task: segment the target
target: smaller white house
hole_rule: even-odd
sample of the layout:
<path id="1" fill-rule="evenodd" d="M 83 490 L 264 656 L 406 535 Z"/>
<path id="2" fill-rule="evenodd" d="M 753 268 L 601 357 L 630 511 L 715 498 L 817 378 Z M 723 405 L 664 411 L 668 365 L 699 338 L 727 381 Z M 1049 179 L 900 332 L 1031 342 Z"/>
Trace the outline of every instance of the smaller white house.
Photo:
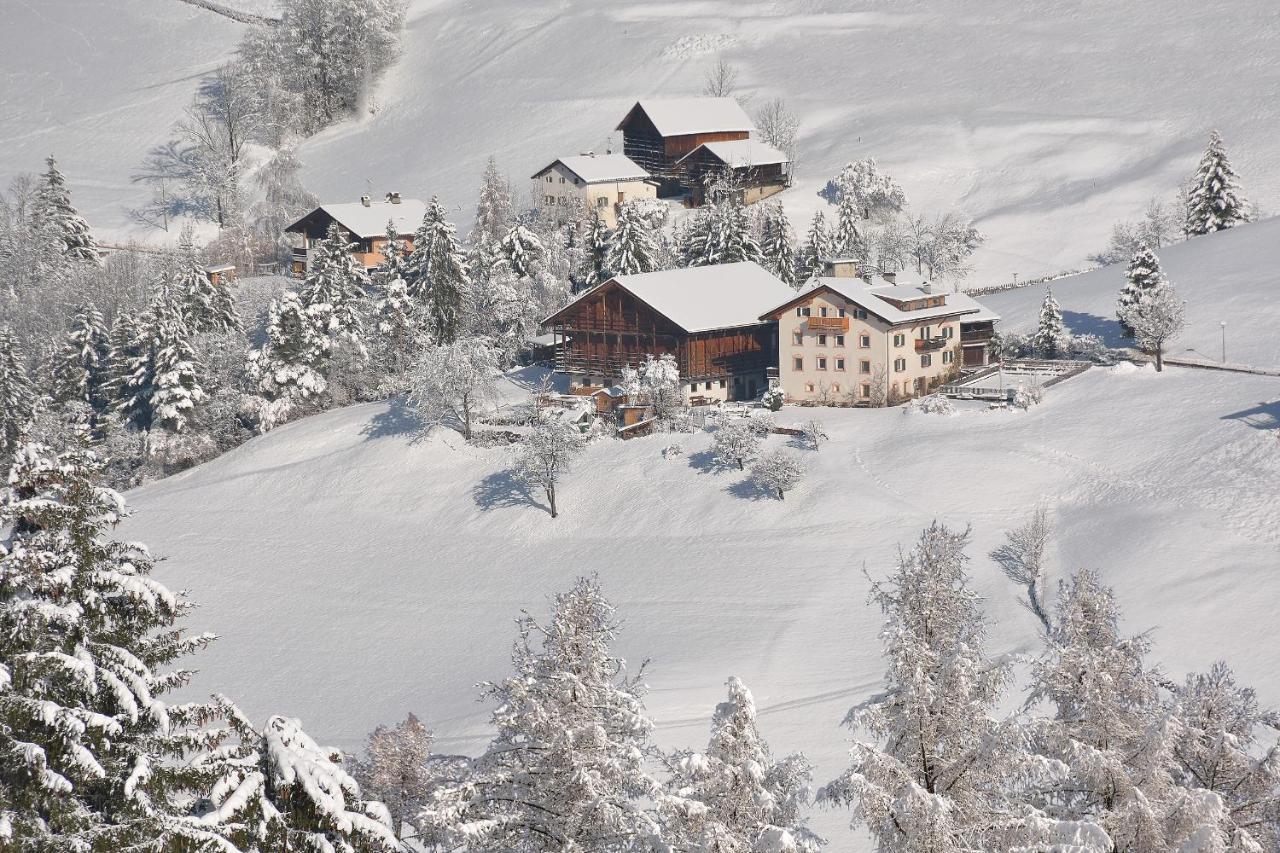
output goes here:
<path id="1" fill-rule="evenodd" d="M 555 211 L 558 219 L 569 219 L 595 209 L 609 228 L 616 227 L 618 206 L 628 201 L 657 198 L 657 182 L 641 167 L 625 155 L 611 153 L 601 154 L 587 153 L 557 159 L 532 176 L 536 198 L 545 209 Z"/>

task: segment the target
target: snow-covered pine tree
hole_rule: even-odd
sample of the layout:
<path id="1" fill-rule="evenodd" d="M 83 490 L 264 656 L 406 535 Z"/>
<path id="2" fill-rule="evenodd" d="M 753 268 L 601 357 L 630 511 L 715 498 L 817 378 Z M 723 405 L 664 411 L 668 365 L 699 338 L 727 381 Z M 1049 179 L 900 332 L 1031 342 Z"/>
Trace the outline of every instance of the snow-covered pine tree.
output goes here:
<path id="1" fill-rule="evenodd" d="M 1185 327 L 1185 303 L 1179 298 L 1171 285 L 1166 281 L 1141 295 L 1135 303 L 1123 311 L 1122 319 L 1132 331 L 1135 340 L 1143 350 L 1154 354 L 1156 370 L 1161 371 L 1163 367 L 1163 354 L 1165 345 L 1179 336 Z"/>
<path id="2" fill-rule="evenodd" d="M 815 213 L 808 230 L 798 260 L 797 282 L 794 286 L 798 287 L 813 277 L 822 275 L 822 259 L 831 257 L 834 253 L 832 242 L 823 212 L 820 210 Z"/>
<path id="3" fill-rule="evenodd" d="M 902 188 L 888 175 L 881 172 L 874 158 L 866 158 L 846 165 L 836 177 L 832 179 L 820 193 L 829 203 L 841 205 L 844 200 L 849 200 L 861 219 L 882 219 L 901 213 L 907 206 L 907 198 Z"/>
<path id="4" fill-rule="evenodd" d="M 776 495 L 779 500 L 785 500 L 785 492 L 794 488 L 804 476 L 804 466 L 800 460 L 788 451 L 780 449 L 759 458 L 752 467 L 751 480 L 762 490 L 772 495 Z"/>
<path id="5" fill-rule="evenodd" d="M 546 249 L 536 235 L 521 223 L 514 223 L 500 241 L 500 255 L 515 276 L 534 278 L 541 270 Z"/>
<path id="6" fill-rule="evenodd" d="M 191 334 L 207 332 L 224 332 L 240 329 L 241 322 L 235 306 L 235 299 L 228 284 L 214 284 L 203 265 L 199 261 L 192 236 L 186 229 L 180 239 L 178 251 L 168 289 L 182 302 L 182 312 Z"/>
<path id="7" fill-rule="evenodd" d="M 585 437 L 575 427 L 553 420 L 540 420 L 526 437 L 514 462 L 513 471 L 518 480 L 542 489 L 547 500 L 550 514 L 553 519 L 558 517 L 557 488 L 576 457 L 585 447 Z"/>
<path id="8" fill-rule="evenodd" d="M 725 178 L 709 187 L 707 193 L 709 201 L 694 217 L 682 236 L 684 242 L 681 252 L 687 266 L 700 266 L 761 260 L 761 250 L 752 231 L 750 218 L 745 204 L 730 179 Z"/>
<path id="9" fill-rule="evenodd" d="M 542 853 L 546 851 L 633 851 L 658 849 L 660 826 L 645 804 L 660 793 L 660 785 L 646 770 L 653 725 L 644 711 L 642 673 L 627 678 L 625 663 L 611 651 L 618 632 L 614 609 L 593 578 L 582 578 L 569 592 L 557 595 L 552 621 L 544 626 L 527 616 L 519 621 L 519 639 L 513 651 L 513 676 L 484 686 L 484 692 L 496 705 L 492 719 L 497 735 L 460 780 L 437 787 L 421 818 L 421 830 L 442 833 L 452 849 L 459 846 L 475 853 Z"/>
<path id="10" fill-rule="evenodd" d="M 499 169 L 495 156 L 490 156 L 486 162 L 473 228 L 469 236 L 469 243 L 473 246 L 480 244 L 486 244 L 497 247 L 509 230 L 514 215 L 511 184 Z"/>
<path id="11" fill-rule="evenodd" d="M 266 343 L 263 349 L 251 354 L 251 377 L 259 380 L 259 389 L 274 400 L 286 396 L 305 399 L 324 393 L 326 382 L 318 370 L 324 358 L 325 344 L 311 323 L 298 295 L 291 291 L 285 291 L 270 306 Z"/>
<path id="12" fill-rule="evenodd" d="M 764 205 L 761 229 L 760 252 L 762 265 L 785 283 L 793 288 L 797 286 L 797 264 L 793 230 L 780 202 L 772 202 Z"/>
<path id="13" fill-rule="evenodd" d="M 775 761 L 757 727 L 754 698 L 738 677 L 728 679 L 728 698 L 714 709 L 710 742 L 705 752 L 678 751 L 665 759 L 671 776 L 659 804 L 663 819 L 663 841 L 679 851 L 723 851 L 727 853 L 755 853 L 761 851 L 812 853 L 821 849 L 824 841 L 807 828 L 804 816 L 812 774 L 808 760 L 800 753 Z"/>
<path id="14" fill-rule="evenodd" d="M 868 248 L 861 225 L 863 210 L 854 194 L 846 193 L 840 195 L 837 211 L 837 223 L 833 238 L 834 251 L 843 257 L 856 258 L 865 265 L 870 265 L 871 259 L 867 257 Z"/>
<path id="15" fill-rule="evenodd" d="M 517 278 L 505 264 L 494 269 L 486 282 L 472 290 L 469 309 L 473 318 L 473 335 L 485 338 L 496 353 L 499 365 L 505 367 L 513 364 L 530 339 L 539 334 L 540 320 L 544 315 L 533 292 L 533 282 L 527 278 Z"/>
<path id="16" fill-rule="evenodd" d="M 102 315 L 91 303 L 79 307 L 73 317 L 63 345 L 53 356 L 51 397 L 57 403 L 79 402 L 100 411 L 107 407 L 103 387 L 108 377 L 109 335 Z"/>
<path id="17" fill-rule="evenodd" d="M 104 384 L 103 389 L 104 399 L 108 407 L 113 407 L 124 398 L 127 385 L 132 373 L 132 365 L 142 351 L 142 330 L 138 319 L 128 311 L 122 309 L 117 314 L 109 332 Z"/>
<path id="18" fill-rule="evenodd" d="M 302 185 L 299 175 L 302 166 L 291 147 L 280 147 L 258 172 L 256 180 L 264 199 L 253 209 L 253 225 L 263 241 L 276 246 L 278 260 L 287 262 L 292 247 L 291 236 L 283 231 L 287 226 L 319 205 L 319 199 Z"/>
<path id="19" fill-rule="evenodd" d="M 1041 358 L 1052 359 L 1061 358 L 1068 354 L 1070 343 L 1070 336 L 1065 326 L 1060 306 L 1052 293 L 1051 288 L 1047 288 L 1040 312 L 1037 329 L 1033 342 L 1036 355 Z"/>
<path id="20" fill-rule="evenodd" d="M 154 327 L 154 339 L 152 344 L 150 412 L 149 429 L 160 428 L 172 433 L 183 433 L 192 422 L 197 404 L 205 400 L 206 394 L 201 384 L 200 373 L 201 368 L 190 342 L 188 328 L 175 317 L 162 317 Z"/>
<path id="21" fill-rule="evenodd" d="M 1157 676 L 1143 661 L 1150 644 L 1146 636 L 1123 637 L 1119 629 L 1120 614 L 1112 593 L 1090 570 L 1082 570 L 1061 585 L 1046 652 L 1033 664 L 1028 707 L 1042 701 L 1054 707 L 1057 716 L 1036 725 L 1035 739 L 1038 751 L 1046 758 L 1062 762 L 1068 776 L 1032 803 L 1058 819 L 1096 822 L 1107 832 L 1114 846 L 1104 849 L 1153 852 L 1179 849 L 1180 840 L 1188 836 L 1184 815 L 1199 812 L 1186 791 L 1178 789 L 1172 775 L 1174 722 L 1161 701 Z"/>
<path id="22" fill-rule="evenodd" d="M 736 464 L 739 470 L 745 470 L 745 462 L 753 460 L 759 451 L 761 440 L 759 434 L 750 421 L 743 419 L 736 419 L 729 421 L 722 420 L 713 435 L 713 453 L 719 463 L 726 466 Z"/>
<path id="23" fill-rule="evenodd" d="M 437 344 L 451 344 L 463 332 L 466 322 L 465 312 L 472 286 L 466 258 L 457 240 L 455 227 L 448 221 L 443 204 L 434 195 L 428 206 L 422 223 L 414 235 L 414 250 L 406 262 L 406 279 L 410 296 L 423 307 L 428 330 Z M 496 248 L 501 240 L 492 243 Z"/>
<path id="24" fill-rule="evenodd" d="M 607 258 L 608 253 L 612 244 L 610 232 L 598 210 L 593 208 L 586 222 L 582 260 L 578 278 L 584 288 L 592 287 L 605 281 L 610 276 Z"/>
<path id="25" fill-rule="evenodd" d="M 1221 135 L 1216 129 L 1210 133 L 1209 143 L 1194 176 L 1186 200 L 1186 233 L 1195 236 L 1228 229 L 1249 219 L 1245 198 L 1240 197 L 1238 179 L 1227 157 Z"/>
<path id="26" fill-rule="evenodd" d="M 108 532 L 125 513 L 122 496 L 100 485 L 103 462 L 80 445 L 55 454 L 41 445 L 28 443 L 19 449 L 0 508 L 0 530 L 10 531 L 0 550 L 0 734 L 0 821 L 18 850 L 223 849 L 211 828 L 185 812 L 202 793 L 203 776 L 182 759 L 201 738 L 187 726 L 194 706 L 168 706 L 160 697 L 187 684 L 191 672 L 170 665 L 211 642 L 211 634 L 187 635 L 179 622 L 191 605 L 149 576 L 155 562 L 143 545 L 112 540 Z"/>
<path id="27" fill-rule="evenodd" d="M 873 584 L 871 595 L 887 616 L 881 635 L 889 665 L 884 691 L 850 710 L 844 724 L 871 734 L 876 741 L 854 741 L 851 767 L 819 792 L 819 800 L 852 806 L 855 824 L 865 824 L 885 853 L 1011 849 L 1044 841 L 1045 827 L 1010 794 L 1009 787 L 1028 777 L 1028 760 L 1016 728 L 991 716 L 1010 679 L 1009 665 L 987 657 L 984 648 L 986 634 L 979 599 L 970 588 L 964 551 L 969 539 L 969 531 L 954 531 L 936 522 L 924 530 L 915 548 L 899 555 L 898 568 L 890 580 Z"/>
<path id="28" fill-rule="evenodd" d="M 46 158 L 47 170 L 41 175 L 31 215 L 33 228 L 46 241 L 55 255 L 65 261 L 98 265 L 100 260 L 89 226 L 72 205 L 70 193 L 64 176 L 58 168 L 54 157 Z"/>
<path id="29" fill-rule="evenodd" d="M 462 427 L 464 438 L 470 439 L 473 418 L 477 409 L 492 398 L 500 372 L 497 353 L 487 340 L 476 337 L 464 337 L 446 345 L 440 344 L 428 347 L 420 354 L 411 374 L 409 399 L 428 429 L 453 419 Z"/>
<path id="30" fill-rule="evenodd" d="M 406 375 L 416 355 L 421 318 L 421 307 L 410 297 L 407 284 L 404 278 L 405 264 L 402 254 L 403 243 L 392 224 L 388 222 L 383 268 L 376 277 L 374 314 L 377 334 L 377 355 L 375 359 L 382 374 L 395 385 Z"/>
<path id="31" fill-rule="evenodd" d="M 330 225 L 325 238 L 316 246 L 308 273 L 299 291 L 299 297 L 327 355 L 331 352 L 333 343 L 347 344 L 359 354 L 364 354 L 364 332 L 360 306 L 369 286 L 369 278 L 362 264 L 351 252 L 356 246 L 349 241 L 348 234 L 335 222 Z"/>
<path id="32" fill-rule="evenodd" d="M 1174 697 L 1179 726 L 1173 749 L 1175 779 L 1187 788 L 1208 790 L 1223 798 L 1231 823 L 1226 839 L 1232 851 L 1251 850 L 1250 841 L 1260 850 L 1280 850 L 1280 744 L 1259 745 L 1258 732 L 1269 727 L 1273 732 L 1280 727 L 1280 714 L 1260 706 L 1254 689 L 1238 686 L 1233 671 L 1223 662 L 1215 662 L 1207 673 L 1189 675 Z"/>
<path id="33" fill-rule="evenodd" d="M 659 269 L 658 249 L 650 223 L 644 218 L 633 204 L 627 203 L 621 206 L 618 212 L 617 226 L 608 238 L 608 246 L 603 265 L 610 275 L 628 275 L 651 272 Z"/>
<path id="34" fill-rule="evenodd" d="M 37 397 L 34 385 L 28 375 L 16 336 L 7 327 L 0 327 L 0 462 L 6 470 L 13 455 L 18 449 L 21 437 L 33 413 Z"/>
<path id="35" fill-rule="evenodd" d="M 433 735 L 413 713 L 409 713 L 405 720 L 392 727 L 379 725 L 368 735 L 365 758 L 352 761 L 352 775 L 359 784 L 364 795 L 383 804 L 391 815 L 402 836 L 409 836 L 404 827 L 415 822 L 436 779 L 430 763 Z"/>
<path id="36" fill-rule="evenodd" d="M 1126 270 L 1126 282 L 1120 292 L 1117 304 L 1117 315 L 1126 335 L 1132 337 L 1132 331 L 1122 316 L 1137 303 L 1143 294 L 1149 293 L 1167 282 L 1155 253 L 1145 245 L 1140 245 L 1135 252 Z"/>

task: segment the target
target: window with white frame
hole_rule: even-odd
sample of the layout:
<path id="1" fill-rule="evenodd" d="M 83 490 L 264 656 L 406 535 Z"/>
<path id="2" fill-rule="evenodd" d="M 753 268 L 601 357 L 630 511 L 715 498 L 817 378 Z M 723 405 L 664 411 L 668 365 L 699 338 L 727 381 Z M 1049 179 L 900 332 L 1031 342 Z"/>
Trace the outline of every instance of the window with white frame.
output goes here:
<path id="1" fill-rule="evenodd" d="M 811 316 L 811 308 L 807 306 L 801 306 L 796 308 L 797 316 L 803 317 L 807 317 Z"/>
<path id="2" fill-rule="evenodd" d="M 895 372 L 905 372 L 906 368 L 906 362 L 905 358 L 899 358 L 895 359 L 894 364 L 894 368 Z"/>
<path id="3" fill-rule="evenodd" d="M 954 327 L 950 326 L 944 326 L 942 329 L 942 337 L 945 339 L 949 339 L 953 338 L 954 331 Z"/>
<path id="4" fill-rule="evenodd" d="M 820 346 L 827 346 L 827 334 L 817 334 L 817 344 Z"/>
<path id="5" fill-rule="evenodd" d="M 835 336 L 835 345 L 841 347 L 845 346 L 845 335 L 839 334 Z"/>
<path id="6" fill-rule="evenodd" d="M 861 360 L 859 364 L 859 372 L 863 374 L 871 374 L 871 362 L 868 360 Z"/>
<path id="7" fill-rule="evenodd" d="M 869 399 L 871 395 L 871 386 L 864 382 L 861 386 L 861 395 L 863 399 Z"/>
<path id="8" fill-rule="evenodd" d="M 871 348 L 871 339 L 870 335 L 864 334 L 859 336 L 859 348 Z"/>
<path id="9" fill-rule="evenodd" d="M 942 364 L 951 364 L 954 358 L 954 354 L 950 351 L 944 351 L 942 354 Z"/>
<path id="10" fill-rule="evenodd" d="M 803 371 L 804 368 L 803 363 L 803 357 L 799 356 L 795 356 L 793 359 L 793 366 L 794 370 L 799 371 Z"/>
<path id="11" fill-rule="evenodd" d="M 835 370 L 840 371 L 845 371 L 845 358 L 835 358 Z"/>
<path id="12" fill-rule="evenodd" d="M 827 370 L 827 359 L 824 357 L 817 357 L 817 370 Z"/>
<path id="13" fill-rule="evenodd" d="M 824 306 L 820 308 L 820 317 L 828 317 L 828 308 Z"/>
<path id="14" fill-rule="evenodd" d="M 803 333 L 799 331 L 795 331 L 793 334 L 793 344 L 798 346 L 803 345 Z"/>
<path id="15" fill-rule="evenodd" d="M 602 196 L 597 198 L 597 205 L 598 209 L 602 209 L 607 208 L 608 204 L 608 197 Z"/>
<path id="16" fill-rule="evenodd" d="M 894 347 L 901 347 L 905 345 L 905 334 L 900 333 L 896 333 L 893 338 L 893 343 Z"/>

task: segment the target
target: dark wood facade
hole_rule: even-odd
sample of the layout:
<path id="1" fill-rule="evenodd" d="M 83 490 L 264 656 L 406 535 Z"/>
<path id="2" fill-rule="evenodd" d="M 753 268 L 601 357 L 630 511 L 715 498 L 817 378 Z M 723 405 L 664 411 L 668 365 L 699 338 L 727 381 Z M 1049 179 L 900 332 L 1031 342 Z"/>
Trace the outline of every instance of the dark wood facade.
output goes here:
<path id="1" fill-rule="evenodd" d="M 679 190 L 682 186 L 675 168 L 677 162 L 705 142 L 744 140 L 749 138 L 750 130 L 712 132 L 666 136 L 662 135 L 640 105 L 636 104 L 616 128 L 623 132 L 623 153 L 661 182 L 660 188 L 665 193 Z"/>
<path id="2" fill-rule="evenodd" d="M 705 202 L 704 193 L 710 181 L 720 176 L 727 165 L 707 148 L 697 149 L 677 165 L 678 179 L 691 190 L 693 206 L 699 206 Z M 782 190 L 790 185 L 790 175 L 789 164 L 774 163 L 755 166 L 746 166 L 733 168 L 735 182 L 745 202 L 750 203 L 755 201 L 761 189 Z"/>
<path id="3" fill-rule="evenodd" d="M 962 317 L 961 329 L 962 367 L 973 367 L 984 366 L 994 361 L 992 350 L 994 338 L 994 321 L 989 320 L 965 322 Z"/>
<path id="4" fill-rule="evenodd" d="M 674 354 L 683 381 L 745 380 L 733 383 L 734 396 L 744 396 L 764 382 L 755 378 L 777 364 L 776 324 L 768 322 L 743 327 L 691 332 L 680 327 L 614 281 L 609 281 L 545 321 L 555 340 L 555 369 L 577 376 L 605 381 L 618 380 L 624 367 L 636 367 L 649 355 Z"/>

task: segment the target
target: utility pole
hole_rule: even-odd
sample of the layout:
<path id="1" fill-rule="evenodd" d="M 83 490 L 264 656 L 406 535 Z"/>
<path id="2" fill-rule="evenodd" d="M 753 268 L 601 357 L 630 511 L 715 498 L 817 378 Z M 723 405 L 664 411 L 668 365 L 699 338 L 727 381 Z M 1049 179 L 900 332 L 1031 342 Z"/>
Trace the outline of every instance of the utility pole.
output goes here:
<path id="1" fill-rule="evenodd" d="M 1222 363 L 1226 363 L 1227 359 L 1226 352 L 1226 332 L 1227 322 L 1224 320 L 1220 322 L 1222 334 Z"/>

